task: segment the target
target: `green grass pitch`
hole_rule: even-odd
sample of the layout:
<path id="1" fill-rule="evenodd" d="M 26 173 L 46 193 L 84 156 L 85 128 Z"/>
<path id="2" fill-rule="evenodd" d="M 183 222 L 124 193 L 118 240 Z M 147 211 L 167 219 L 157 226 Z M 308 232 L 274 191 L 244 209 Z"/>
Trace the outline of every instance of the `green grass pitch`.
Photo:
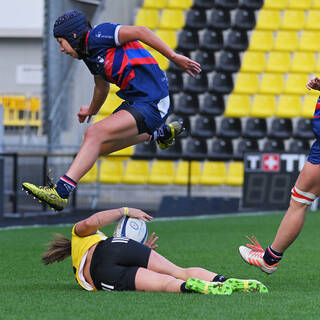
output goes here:
<path id="1" fill-rule="evenodd" d="M 81 289 L 74 280 L 70 258 L 62 262 L 45 267 L 39 260 L 45 243 L 49 241 L 52 233 L 57 232 L 69 236 L 71 228 L 63 226 L 0 230 L 1 253 L 0 258 L 0 319 L 39 319 L 44 320 L 77 319 L 128 319 L 132 320 L 183 319 L 314 319 L 320 319 L 319 267 L 320 263 L 320 235 L 319 231 L 320 221 L 319 212 L 309 212 L 304 229 L 298 239 L 286 252 L 280 267 L 276 273 L 269 276 L 257 269 L 244 263 L 238 253 L 238 246 L 246 243 L 245 235 L 255 234 L 264 247 L 271 242 L 281 219 L 282 214 L 274 214 L 251 216 L 232 216 L 204 219 L 167 221 L 155 221 L 148 224 L 149 232 L 154 231 L 159 235 L 159 252 L 177 264 L 183 266 L 201 266 L 229 277 L 258 279 L 268 286 L 270 293 L 265 295 L 249 293 L 235 293 L 230 296 L 212 296 L 193 294 L 179 294 L 132 292 L 87 292 Z M 110 235 L 115 226 L 108 226 L 103 231 Z"/>

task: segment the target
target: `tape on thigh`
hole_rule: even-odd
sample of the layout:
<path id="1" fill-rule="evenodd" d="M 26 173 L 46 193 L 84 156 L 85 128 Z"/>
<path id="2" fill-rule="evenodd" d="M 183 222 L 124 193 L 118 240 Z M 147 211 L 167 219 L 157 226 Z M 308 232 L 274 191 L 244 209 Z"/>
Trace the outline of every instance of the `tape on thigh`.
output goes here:
<path id="1" fill-rule="evenodd" d="M 303 203 L 309 205 L 311 205 L 314 200 L 315 200 L 317 196 L 311 193 L 302 191 L 295 186 L 294 186 L 291 191 L 291 198 L 298 202 Z"/>

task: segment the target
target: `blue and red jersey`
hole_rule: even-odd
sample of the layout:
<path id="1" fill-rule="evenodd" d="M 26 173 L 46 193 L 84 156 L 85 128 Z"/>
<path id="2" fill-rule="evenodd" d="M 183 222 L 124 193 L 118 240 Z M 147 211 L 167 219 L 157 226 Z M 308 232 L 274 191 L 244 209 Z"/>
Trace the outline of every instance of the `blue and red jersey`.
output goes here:
<path id="1" fill-rule="evenodd" d="M 117 85 L 120 89 L 116 94 L 121 98 L 130 102 L 141 101 L 147 102 L 150 101 L 160 100 L 168 95 L 168 81 L 165 72 L 160 69 L 158 63 L 152 56 L 138 41 L 132 41 L 120 46 L 118 39 L 118 33 L 121 26 L 117 24 L 108 23 L 104 23 L 96 26 L 88 32 L 86 39 L 86 43 L 88 55 L 83 60 L 93 75 L 98 75 L 109 82 Z"/>
<path id="2" fill-rule="evenodd" d="M 316 104 L 314 115 L 312 121 L 312 129 L 317 139 L 320 139 L 320 97 L 319 97 Z"/>

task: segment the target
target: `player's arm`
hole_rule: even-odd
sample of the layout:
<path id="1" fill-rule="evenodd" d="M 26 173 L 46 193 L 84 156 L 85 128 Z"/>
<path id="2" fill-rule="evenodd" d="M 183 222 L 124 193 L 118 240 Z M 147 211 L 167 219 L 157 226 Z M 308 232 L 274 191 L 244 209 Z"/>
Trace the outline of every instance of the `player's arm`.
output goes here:
<path id="1" fill-rule="evenodd" d="M 76 224 L 75 231 L 78 236 L 87 236 L 96 233 L 98 229 L 110 224 L 118 220 L 125 215 L 129 216 L 133 218 L 138 218 L 144 221 L 148 220 L 152 220 L 152 217 L 143 211 L 139 209 L 131 208 L 120 208 L 116 209 L 108 210 L 96 213 L 86 219 L 81 221 Z"/>
<path id="2" fill-rule="evenodd" d="M 84 106 L 81 107 L 79 112 L 78 115 L 79 122 L 82 123 L 87 119 L 87 122 L 90 122 L 92 116 L 97 114 L 107 97 L 109 92 L 110 86 L 109 82 L 105 81 L 104 79 L 99 76 L 94 76 L 94 84 L 95 82 L 93 96 L 89 108 Z"/>
<path id="3" fill-rule="evenodd" d="M 164 42 L 147 27 L 139 26 L 121 26 L 118 33 L 118 40 L 121 46 L 122 45 L 128 42 L 137 40 L 142 42 L 148 45 L 153 48 L 172 61 L 176 64 L 191 76 L 194 77 L 196 73 L 200 73 L 201 71 L 200 64 L 182 55 L 176 53 Z"/>

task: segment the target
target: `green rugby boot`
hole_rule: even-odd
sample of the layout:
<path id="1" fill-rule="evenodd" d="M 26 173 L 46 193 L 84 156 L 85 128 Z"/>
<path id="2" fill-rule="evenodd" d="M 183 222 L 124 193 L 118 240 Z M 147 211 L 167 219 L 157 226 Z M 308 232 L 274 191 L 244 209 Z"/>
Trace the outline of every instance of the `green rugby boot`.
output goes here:
<path id="1" fill-rule="evenodd" d="M 189 278 L 186 282 L 186 283 L 185 287 L 188 289 L 198 293 L 206 294 L 221 295 L 231 295 L 232 293 L 232 287 L 228 285 L 223 282 L 210 282 L 202 280 L 195 278 Z"/>
<path id="2" fill-rule="evenodd" d="M 68 202 L 68 199 L 62 198 L 57 192 L 55 188 L 55 185 L 45 186 L 37 186 L 30 183 L 25 182 L 21 184 L 24 191 L 25 190 L 28 194 L 32 194 L 35 198 L 39 199 L 39 202 L 44 202 L 48 204 L 51 208 L 57 211 L 62 211 L 66 206 Z"/>
<path id="3" fill-rule="evenodd" d="M 262 283 L 256 280 L 245 280 L 233 278 L 228 278 L 224 283 L 231 287 L 233 291 L 253 292 L 266 293 L 268 293 L 268 290 L 266 286 Z"/>
<path id="4" fill-rule="evenodd" d="M 164 129 L 160 128 L 161 132 L 158 128 L 160 134 L 156 140 L 160 149 L 165 149 L 173 145 L 174 142 L 176 137 L 186 129 L 183 127 L 183 123 L 179 121 L 175 121 L 168 124 L 169 125 L 164 125 Z"/>

